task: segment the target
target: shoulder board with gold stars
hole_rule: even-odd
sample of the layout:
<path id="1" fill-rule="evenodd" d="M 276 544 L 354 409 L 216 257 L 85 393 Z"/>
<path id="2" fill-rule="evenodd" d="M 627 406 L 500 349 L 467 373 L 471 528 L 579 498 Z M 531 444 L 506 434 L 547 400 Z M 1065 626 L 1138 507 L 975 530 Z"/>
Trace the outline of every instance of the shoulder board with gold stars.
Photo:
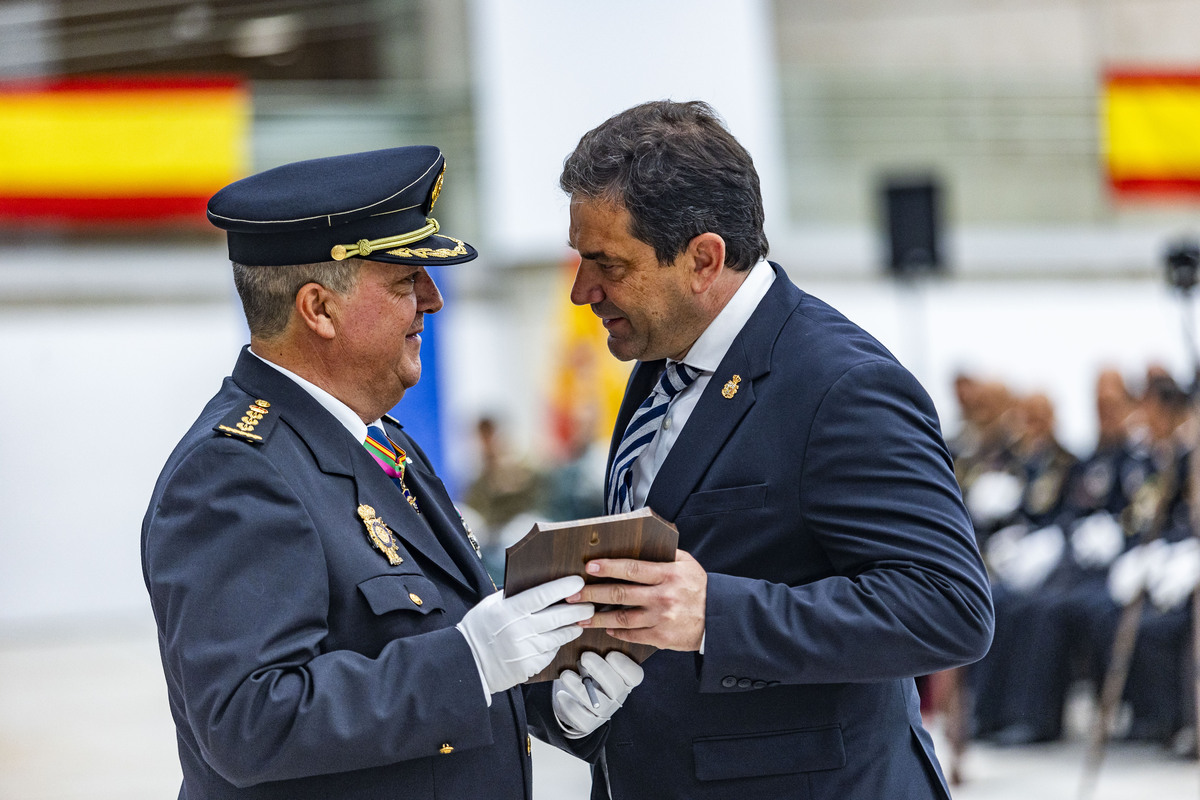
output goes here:
<path id="1" fill-rule="evenodd" d="M 216 432 L 252 443 L 261 444 L 273 428 L 276 417 L 275 410 L 267 400 L 256 399 L 249 402 L 243 407 L 238 407 L 212 428 Z"/>

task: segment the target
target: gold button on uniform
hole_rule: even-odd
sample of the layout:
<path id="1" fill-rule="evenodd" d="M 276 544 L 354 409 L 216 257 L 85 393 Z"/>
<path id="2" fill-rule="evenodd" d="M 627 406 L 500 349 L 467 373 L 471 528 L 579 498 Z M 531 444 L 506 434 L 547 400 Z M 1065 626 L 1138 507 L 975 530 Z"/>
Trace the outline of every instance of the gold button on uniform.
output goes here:
<path id="1" fill-rule="evenodd" d="M 423 601 L 418 595 L 414 593 L 410 593 L 409 597 L 412 602 L 418 606 L 423 605 Z"/>
<path id="2" fill-rule="evenodd" d="M 452 745 L 448 743 L 444 743 L 439 749 L 440 754 L 448 754 L 452 753 L 454 749 Z"/>

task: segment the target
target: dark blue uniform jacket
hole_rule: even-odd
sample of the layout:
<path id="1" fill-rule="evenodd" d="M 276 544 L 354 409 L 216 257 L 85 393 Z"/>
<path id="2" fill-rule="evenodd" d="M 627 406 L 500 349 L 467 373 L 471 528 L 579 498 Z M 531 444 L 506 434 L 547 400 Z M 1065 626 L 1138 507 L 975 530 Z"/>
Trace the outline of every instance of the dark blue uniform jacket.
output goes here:
<path id="1" fill-rule="evenodd" d="M 440 480 L 397 424 L 387 419 L 388 434 L 414 458 L 406 480 L 421 504 L 420 517 L 366 451 L 331 414 L 289 379 L 243 350 L 234 371 L 172 453 L 155 487 L 142 530 L 143 571 L 154 611 L 183 772 L 182 798 L 315 798 L 528 798 L 532 791 L 522 690 L 495 695 L 489 708 L 477 669 L 464 637 L 452 626 L 493 587 Z M 395 566 L 371 544 L 359 508 L 366 504 L 398 536 L 403 562 Z"/>

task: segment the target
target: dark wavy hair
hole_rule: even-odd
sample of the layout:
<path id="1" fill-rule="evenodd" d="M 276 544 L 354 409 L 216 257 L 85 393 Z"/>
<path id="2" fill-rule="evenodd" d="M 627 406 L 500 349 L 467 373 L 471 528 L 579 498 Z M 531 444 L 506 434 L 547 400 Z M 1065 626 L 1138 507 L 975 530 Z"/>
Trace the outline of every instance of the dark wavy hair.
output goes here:
<path id="1" fill-rule="evenodd" d="M 747 270 L 768 254 L 768 242 L 763 230 L 764 216 L 759 179 L 750 156 L 706 102 L 651 101 L 620 112 L 585 134 L 565 161 L 559 187 L 573 197 L 606 200 L 622 205 L 632 217 L 631 235 L 653 247 L 658 261 L 664 265 L 675 259 L 695 236 L 708 231 L 719 234 L 726 243 L 726 265 L 735 270 Z"/>

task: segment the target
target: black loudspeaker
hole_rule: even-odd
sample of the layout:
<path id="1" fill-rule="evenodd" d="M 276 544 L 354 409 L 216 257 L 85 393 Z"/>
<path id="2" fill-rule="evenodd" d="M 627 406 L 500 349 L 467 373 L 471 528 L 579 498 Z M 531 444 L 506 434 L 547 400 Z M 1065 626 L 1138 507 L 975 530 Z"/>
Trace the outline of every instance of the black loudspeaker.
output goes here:
<path id="1" fill-rule="evenodd" d="M 937 181 L 930 177 L 886 180 L 882 187 L 883 214 L 888 244 L 888 269 L 896 276 L 910 276 L 922 273 L 942 271 L 943 267 L 940 237 L 940 189 Z"/>

